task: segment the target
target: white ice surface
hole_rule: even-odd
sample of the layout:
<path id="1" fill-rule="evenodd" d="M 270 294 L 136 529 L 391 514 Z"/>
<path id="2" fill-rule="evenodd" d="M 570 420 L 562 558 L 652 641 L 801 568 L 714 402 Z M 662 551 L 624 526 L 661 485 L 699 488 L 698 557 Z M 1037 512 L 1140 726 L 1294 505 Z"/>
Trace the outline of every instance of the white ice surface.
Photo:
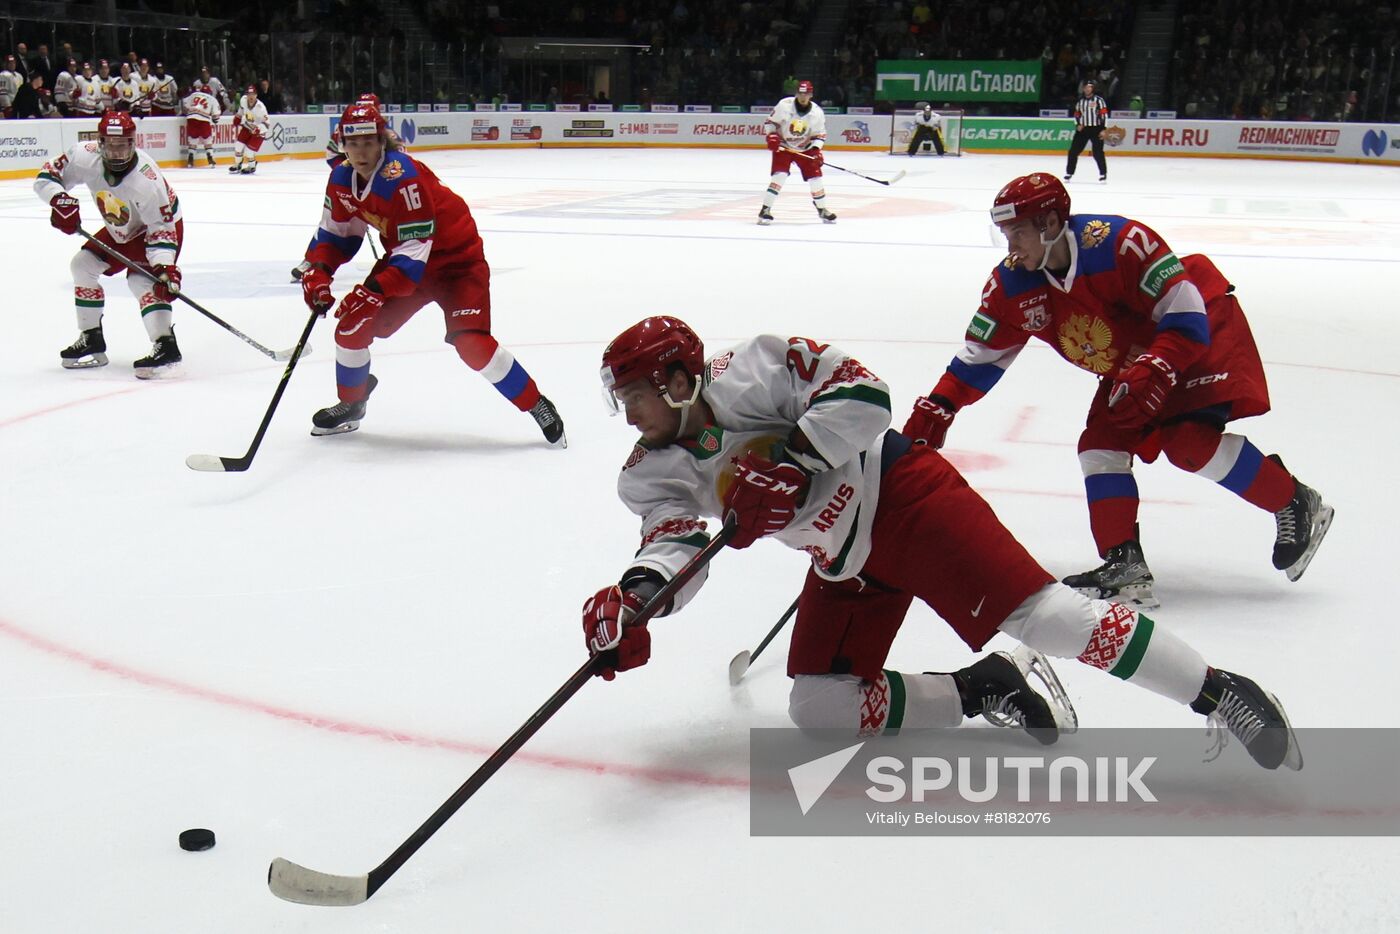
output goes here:
<path id="1" fill-rule="evenodd" d="M 571 447 L 558 452 L 443 344 L 440 314 L 430 307 L 374 352 L 380 385 L 359 433 L 310 438 L 310 412 L 334 400 L 331 328 L 320 323 L 250 473 L 192 473 L 186 454 L 243 454 L 282 369 L 183 306 L 175 319 L 186 362 L 178 380 L 137 383 L 129 364 L 150 347 L 123 284 L 108 279 L 108 368 L 63 372 L 56 352 L 75 337 L 68 262 L 78 243 L 57 233 L 25 180 L 0 183 L 7 288 L 0 370 L 0 932 L 29 932 L 971 931 L 1395 930 L 1400 847 L 1394 839 L 755 839 L 748 836 L 747 728 L 787 723 L 782 639 L 730 690 L 726 662 L 759 639 L 797 593 L 805 558 L 771 543 L 719 557 L 703 595 L 680 617 L 654 624 L 654 662 L 609 684 L 591 683 L 365 906 L 323 910 L 280 903 L 264 885 L 275 855 L 334 873 L 365 873 L 395 847 L 583 661 L 578 606 L 623 569 L 635 546 L 636 523 L 612 492 L 632 435 L 598 403 L 598 356 L 609 337 L 645 315 L 666 312 L 688 319 L 714 348 L 764 330 L 831 340 L 855 352 L 894 388 L 896 427 L 947 364 L 995 261 L 985 211 L 995 190 L 1014 174 L 1061 167 L 1061 156 L 918 160 L 842 152 L 834 161 L 870 173 L 911 172 L 889 190 L 831 170 L 826 185 L 838 224 L 820 225 L 800 180 L 790 182 L 767 229 L 753 223 L 766 178 L 765 154 L 578 150 L 432 153 L 423 158 L 474 207 L 493 268 L 494 329 L 564 414 Z M 1117 158 L 1108 187 L 1085 178 L 1071 187 L 1077 209 L 1141 217 L 1183 253 L 1208 252 L 1237 286 L 1267 368 L 1275 411 L 1239 426 L 1337 506 L 1336 526 L 1304 580 L 1291 585 L 1269 565 L 1272 520 L 1215 486 L 1162 464 L 1140 467 L 1144 540 L 1165 606 L 1156 616 L 1219 664 L 1250 674 L 1282 696 L 1296 726 L 1396 726 L 1395 512 L 1400 175 L 1377 167 Z M 1095 564 L 1074 448 L 1093 381 L 1034 344 L 987 400 L 958 417 L 950 452 L 1018 536 L 1057 575 Z M 265 162 L 253 178 L 200 169 L 168 172 L 185 209 L 187 293 L 271 348 L 291 347 L 307 314 L 289 277 L 319 216 L 322 164 Z M 1086 726 L 1196 726 L 1194 715 L 1070 661 L 1057 666 Z M 969 662 L 968 651 L 928 610 L 915 608 L 893 650 L 891 668 L 952 670 Z M 176 848 L 179 830 L 212 827 L 220 843 L 202 855 Z"/>

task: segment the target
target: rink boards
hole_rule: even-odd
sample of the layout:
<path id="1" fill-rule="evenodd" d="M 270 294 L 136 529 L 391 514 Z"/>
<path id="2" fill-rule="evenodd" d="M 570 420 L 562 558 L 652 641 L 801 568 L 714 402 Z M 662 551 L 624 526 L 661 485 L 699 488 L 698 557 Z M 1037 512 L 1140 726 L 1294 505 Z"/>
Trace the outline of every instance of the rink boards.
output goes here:
<path id="1" fill-rule="evenodd" d="M 764 114 L 741 114 L 524 112 L 503 112 L 386 114 L 386 120 L 411 149 L 526 147 L 602 147 L 761 148 L 765 145 Z M 1109 155 L 1232 157 L 1400 165 L 1400 124 L 1173 120 L 1111 119 L 1103 136 Z M 96 119 L 11 120 L 0 124 L 0 178 L 19 178 L 37 171 L 44 162 L 78 142 L 95 137 Z M 1066 118 L 964 117 L 962 123 L 962 153 L 1031 154 L 1066 150 L 1073 135 L 1073 123 Z M 258 159 L 315 158 L 322 154 L 339 116 L 331 114 L 275 114 Z M 829 114 L 826 119 L 829 150 L 888 151 L 893 121 L 889 115 Z M 176 165 L 185 158 L 185 118 L 147 117 L 138 122 L 138 144 L 164 165 Z M 235 127 L 222 121 L 213 129 L 215 156 L 228 156 L 233 150 Z"/>

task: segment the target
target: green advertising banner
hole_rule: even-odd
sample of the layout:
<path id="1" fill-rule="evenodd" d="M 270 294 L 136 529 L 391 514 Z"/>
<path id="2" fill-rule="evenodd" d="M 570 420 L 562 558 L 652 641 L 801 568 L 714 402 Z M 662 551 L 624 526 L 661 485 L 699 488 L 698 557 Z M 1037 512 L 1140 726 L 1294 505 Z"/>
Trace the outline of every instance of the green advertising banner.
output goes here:
<path id="1" fill-rule="evenodd" d="M 965 117 L 960 128 L 960 143 L 962 151 L 999 151 L 1004 152 L 1049 151 L 1066 152 L 1072 141 L 1074 132 L 1074 120 L 1062 118 L 1023 118 Z"/>
<path id="2" fill-rule="evenodd" d="M 881 60 L 877 61 L 876 100 L 911 101 L 926 99 L 938 102 L 999 101 L 1039 101 L 1041 96 L 1042 65 L 1040 59 L 1007 61 L 929 60 Z"/>

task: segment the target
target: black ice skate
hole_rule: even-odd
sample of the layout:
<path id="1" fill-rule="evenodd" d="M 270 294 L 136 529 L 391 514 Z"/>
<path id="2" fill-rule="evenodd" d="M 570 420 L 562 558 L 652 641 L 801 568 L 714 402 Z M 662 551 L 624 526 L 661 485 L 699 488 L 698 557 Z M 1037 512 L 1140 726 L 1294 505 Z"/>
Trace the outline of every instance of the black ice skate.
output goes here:
<path id="1" fill-rule="evenodd" d="M 212 151 L 206 151 L 206 155 L 207 163 L 211 167 L 217 164 L 214 156 Z"/>
<path id="2" fill-rule="evenodd" d="M 1063 583 L 1092 599 L 1111 599 L 1149 609 L 1160 605 L 1153 592 L 1154 579 L 1145 561 L 1141 547 L 1137 540 L 1131 539 L 1107 551 L 1105 563 L 1096 569 L 1064 578 Z"/>
<path id="3" fill-rule="evenodd" d="M 1015 660 L 1005 652 L 996 652 L 963 669 L 951 673 L 961 697 L 964 716 L 968 718 L 983 716 L 995 725 L 1004 726 L 1013 725 L 1022 727 L 1042 744 L 1051 745 L 1058 738 L 1059 724 L 1050 703 L 1031 687 Z"/>
<path id="4" fill-rule="evenodd" d="M 300 281 L 302 277 L 311 267 L 310 262 L 304 260 L 290 271 L 293 281 Z"/>
<path id="5" fill-rule="evenodd" d="M 1242 743 L 1255 762 L 1268 769 L 1276 769 L 1282 765 L 1293 770 L 1302 769 L 1303 761 L 1296 735 L 1292 729 L 1282 705 L 1274 695 L 1265 691 L 1249 678 L 1219 669 L 1209 668 L 1200 694 L 1190 706 L 1196 712 L 1206 715 L 1211 726 L 1216 732 L 1216 741 L 1208 762 L 1217 757 L 1226 744 L 1227 731 Z"/>
<path id="6" fill-rule="evenodd" d="M 323 436 L 350 432 L 357 429 L 366 412 L 368 398 L 377 386 L 377 378 L 371 374 L 367 380 L 365 396 L 358 402 L 340 402 L 333 406 L 319 410 L 313 416 L 313 427 L 310 433 L 314 436 Z"/>
<path id="7" fill-rule="evenodd" d="M 241 169 L 241 174 L 249 175 L 254 173 L 256 170 L 256 162 L 247 162 L 249 163 L 244 163 Z"/>
<path id="8" fill-rule="evenodd" d="M 192 150 L 187 156 L 187 162 L 186 164 L 187 168 L 194 168 L 194 154 Z"/>
<path id="9" fill-rule="evenodd" d="M 1100 183 L 1101 182 L 1106 183 L 1107 179 L 1107 175 L 1105 174 L 1101 174 L 1099 178 Z"/>
<path id="10" fill-rule="evenodd" d="M 530 409 L 529 413 L 534 419 L 540 428 L 547 442 L 552 446 L 567 448 L 567 442 L 563 422 L 553 404 L 545 397 L 541 395 L 537 403 Z"/>
<path id="11" fill-rule="evenodd" d="M 837 215 L 826 208 L 818 208 L 818 212 L 819 216 L 824 223 L 835 223 L 837 219 Z"/>
<path id="12" fill-rule="evenodd" d="M 766 226 L 770 224 L 774 221 L 774 217 L 769 207 L 763 206 L 760 210 L 758 216 L 758 224 Z"/>
<path id="13" fill-rule="evenodd" d="M 241 171 L 241 164 L 236 159 L 233 164 L 232 163 L 227 171 L 231 174 L 239 174 Z"/>
<path id="14" fill-rule="evenodd" d="M 101 326 L 81 332 L 77 340 L 70 346 L 60 351 L 61 365 L 68 369 L 92 368 L 104 366 L 108 363 L 103 332 Z"/>
<path id="15" fill-rule="evenodd" d="M 167 374 L 182 361 L 182 356 L 173 334 L 155 338 L 151 354 L 137 360 L 133 364 L 136 377 L 142 379 L 158 378 Z"/>
<path id="16" fill-rule="evenodd" d="M 1299 580 L 1307 568 L 1330 527 L 1334 513 L 1334 508 L 1323 503 L 1319 493 L 1295 479 L 1295 492 L 1289 504 L 1275 514 L 1276 534 L 1272 558 L 1274 568 L 1284 571 L 1291 582 Z M 1281 459 L 1276 455 L 1268 455 L 1270 459 L 1283 466 Z"/>

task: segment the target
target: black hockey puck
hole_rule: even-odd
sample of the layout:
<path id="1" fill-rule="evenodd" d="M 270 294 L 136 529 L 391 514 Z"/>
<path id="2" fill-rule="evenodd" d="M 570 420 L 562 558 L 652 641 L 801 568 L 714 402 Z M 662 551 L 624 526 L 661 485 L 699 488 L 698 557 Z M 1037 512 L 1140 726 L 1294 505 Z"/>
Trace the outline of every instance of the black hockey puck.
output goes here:
<path id="1" fill-rule="evenodd" d="M 215 836 L 213 832 L 207 829 L 198 828 L 182 831 L 179 836 L 179 846 L 184 850 L 193 852 L 207 850 L 215 846 Z"/>

